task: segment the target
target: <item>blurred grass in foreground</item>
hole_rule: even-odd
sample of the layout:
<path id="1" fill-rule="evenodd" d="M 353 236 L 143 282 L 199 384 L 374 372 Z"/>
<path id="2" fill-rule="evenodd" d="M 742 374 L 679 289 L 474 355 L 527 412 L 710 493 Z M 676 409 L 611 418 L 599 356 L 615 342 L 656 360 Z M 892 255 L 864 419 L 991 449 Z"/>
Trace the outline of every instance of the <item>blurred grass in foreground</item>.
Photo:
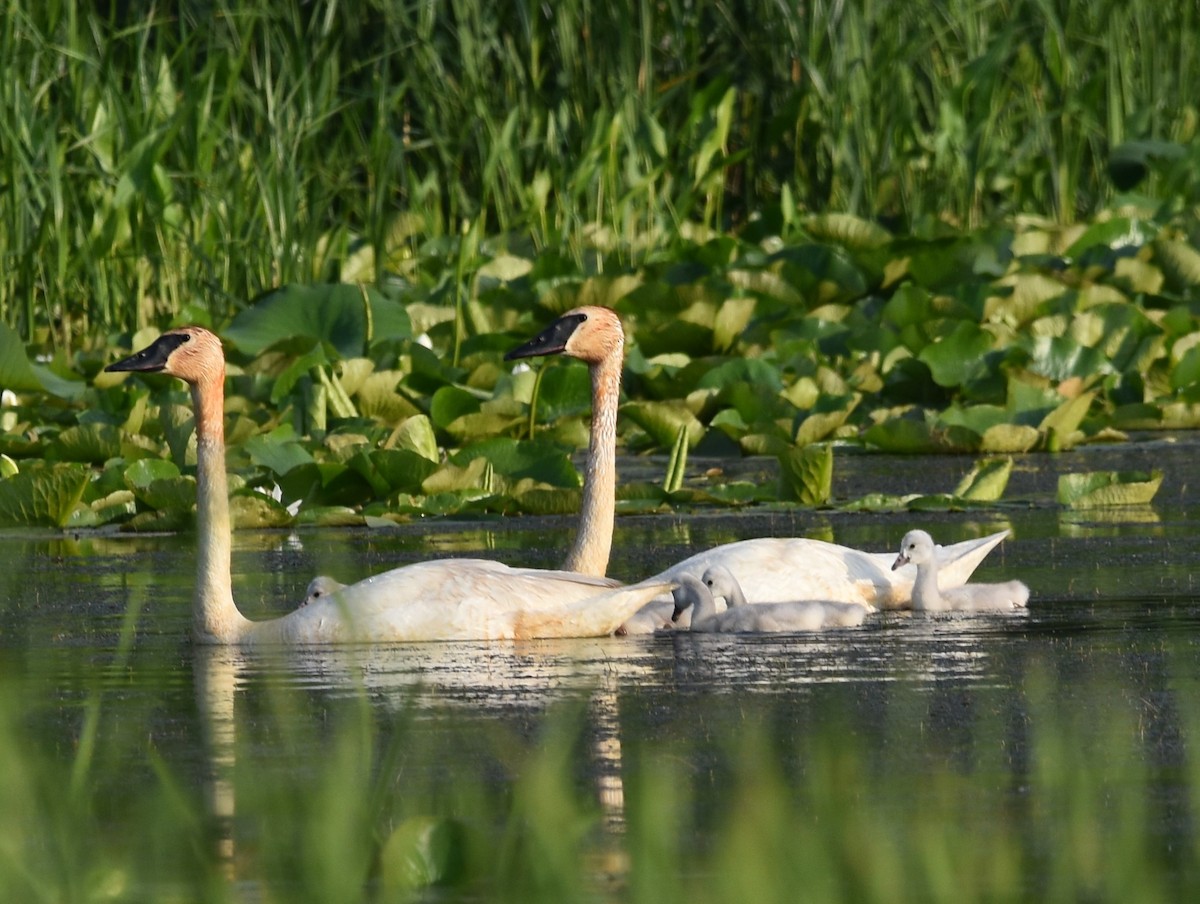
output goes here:
<path id="1" fill-rule="evenodd" d="M 498 723 L 380 712 L 364 695 L 344 697 L 335 708 L 292 686 L 239 698 L 233 761 L 166 754 L 116 731 L 113 750 L 101 744 L 80 783 L 69 780 L 78 751 L 24 732 L 10 686 L 0 699 L 0 896 L 11 901 L 190 900 L 451 900 L 712 902 L 783 901 L 1184 900 L 1200 887 L 1195 832 L 1200 766 L 1191 753 L 1200 723 L 1195 705 L 1170 720 L 1186 764 L 1166 762 L 1155 727 L 1138 721 L 1143 704 L 1112 687 L 1107 717 L 1097 720 L 1074 708 L 1079 699 L 1036 681 L 1010 700 L 1019 718 L 981 710 L 955 729 L 972 738 L 966 749 L 938 749 L 924 694 L 898 695 L 884 723 L 865 735 L 834 713 L 818 727 L 791 726 L 764 698 L 743 697 L 738 736 L 719 732 L 720 717 L 691 737 L 624 737 L 624 833 L 607 834 L 594 790 L 586 707 L 568 703 Z M 230 781 L 233 818 L 224 823 L 209 812 L 195 777 L 214 774 Z M 233 828 L 228 857 L 217 856 L 218 838 Z M 122 725 L 131 715 L 114 707 L 103 718 Z M 198 755 L 199 742 L 184 736 L 175 742 Z"/>

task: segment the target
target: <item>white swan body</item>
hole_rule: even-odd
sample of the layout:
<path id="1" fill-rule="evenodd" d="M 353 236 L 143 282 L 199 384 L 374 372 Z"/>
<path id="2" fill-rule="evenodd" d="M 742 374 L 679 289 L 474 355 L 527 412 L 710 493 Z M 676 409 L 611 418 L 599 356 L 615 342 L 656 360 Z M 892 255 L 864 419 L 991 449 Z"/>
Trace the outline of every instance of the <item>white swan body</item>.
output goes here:
<path id="1" fill-rule="evenodd" d="M 281 618 L 258 622 L 245 618 L 234 604 L 231 585 L 231 526 L 225 468 L 223 414 L 225 361 L 219 338 L 200 327 L 170 330 L 145 349 L 105 368 L 110 371 L 161 372 L 184 379 L 190 386 L 196 414 L 197 452 L 197 577 L 193 601 L 193 634 L 199 642 L 234 644 L 315 644 L 368 641 L 477 640 L 594 636 L 610 633 L 647 601 L 672 589 L 669 582 L 649 581 L 623 588 L 605 578 L 558 571 L 515 569 L 488 560 L 448 559 L 401 567 L 320 596 Z M 620 335 L 620 322 L 610 310 L 586 308 L 570 312 L 511 356 L 560 352 L 593 361 L 597 339 L 608 341 L 614 323 Z M 599 526 L 606 565 L 612 528 Z M 603 484 L 596 504 L 603 509 Z"/>
<path id="2" fill-rule="evenodd" d="M 868 552 L 809 538 L 757 538 L 722 545 L 696 554 L 659 573 L 650 580 L 677 581 L 683 573 L 701 574 L 712 566 L 724 566 L 740 585 L 748 602 L 755 604 L 791 599 L 821 599 L 869 605 L 888 610 L 909 608 L 917 574 L 915 566 L 893 571 L 893 554 Z M 1008 530 L 936 549 L 943 587 L 964 584 L 989 552 L 1008 535 Z M 673 603 L 664 597 L 649 604 L 622 625 L 619 633 L 635 634 L 654 632 L 670 620 Z"/>
<path id="3" fill-rule="evenodd" d="M 721 597 L 726 601 L 727 611 L 734 610 L 745 613 L 743 618 L 752 618 L 756 609 L 763 608 L 774 610 L 776 619 L 791 617 L 787 614 L 793 610 L 800 619 L 800 611 L 820 613 L 820 627 L 851 626 L 861 625 L 866 615 L 877 610 L 869 604 L 851 603 L 842 601 L 798 599 L 784 602 L 748 603 L 740 584 L 729 570 L 723 565 L 714 565 L 707 568 L 701 579 L 714 597 Z"/>
<path id="4" fill-rule="evenodd" d="M 892 567 L 898 568 L 911 564 L 917 568 L 917 576 L 912 595 L 912 607 L 914 611 L 1000 611 L 1026 608 L 1030 593 L 1028 586 L 1018 580 L 991 584 L 965 584 L 949 587 L 939 586 L 939 560 L 935 553 L 935 545 L 930 535 L 922 530 L 912 530 L 902 540 L 900 552 Z"/>
<path id="5" fill-rule="evenodd" d="M 696 578 L 690 574 L 680 575 L 673 597 L 676 613 L 680 614 L 690 606 L 692 610 L 689 631 L 708 633 L 749 633 L 819 631 L 827 627 L 860 625 L 869 611 L 862 605 L 824 601 L 805 601 L 732 605 L 723 612 L 717 612 L 713 592 L 705 581 Z"/>

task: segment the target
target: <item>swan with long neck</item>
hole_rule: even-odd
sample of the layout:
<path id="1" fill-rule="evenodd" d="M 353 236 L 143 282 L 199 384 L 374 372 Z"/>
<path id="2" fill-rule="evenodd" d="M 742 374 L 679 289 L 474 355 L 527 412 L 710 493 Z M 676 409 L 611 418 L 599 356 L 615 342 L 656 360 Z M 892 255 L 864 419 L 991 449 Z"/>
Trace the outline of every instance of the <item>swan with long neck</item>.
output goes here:
<path id="1" fill-rule="evenodd" d="M 727 570 L 718 566 L 705 572 L 702 580 L 691 574 L 682 574 L 673 593 L 674 611 L 672 620 L 677 622 L 685 610 L 691 608 L 690 631 L 706 633 L 767 633 L 823 630 L 832 627 L 860 626 L 869 612 L 867 607 L 857 604 L 819 600 L 747 604 L 735 579 Z M 722 612 L 716 611 L 715 595 L 724 596 L 728 607 Z"/>
<path id="2" fill-rule="evenodd" d="M 624 334 L 619 318 L 609 309 L 587 306 L 566 313 L 536 337 L 505 355 L 506 360 L 557 354 L 578 358 L 588 364 L 591 378 L 592 416 L 578 528 L 574 543 L 563 565 L 564 570 L 600 577 L 605 575 L 610 557 L 614 522 L 616 470 L 616 425 L 624 350 Z"/>
<path id="3" fill-rule="evenodd" d="M 892 570 L 890 553 L 870 553 L 810 538 L 758 538 L 726 544 L 695 554 L 647 580 L 675 583 L 683 573 L 700 574 L 713 565 L 727 568 L 741 585 L 748 601 L 755 604 L 783 599 L 824 599 L 892 609 L 908 608 L 916 575 L 915 568 Z M 614 523 L 616 434 L 624 337 L 619 317 L 605 308 L 585 307 L 567 313 L 531 341 L 506 355 L 509 360 L 537 355 L 562 354 L 587 361 L 592 375 L 592 420 L 578 533 L 563 568 L 602 577 L 609 561 Z M 945 587 L 964 584 L 989 552 L 1009 533 L 1005 531 L 935 549 Z M 669 624 L 674 604 L 666 593 L 623 624 L 618 634 L 650 633 Z"/>
<path id="4" fill-rule="evenodd" d="M 1009 611 L 1026 607 L 1030 593 L 1028 586 L 1018 580 L 987 584 L 982 583 L 945 587 L 939 585 L 939 566 L 932 537 L 925 530 L 910 530 L 902 539 L 900 551 L 892 567 L 916 566 L 917 575 L 912 595 L 912 607 L 914 611 Z"/>
<path id="5" fill-rule="evenodd" d="M 105 368 L 117 372 L 162 372 L 188 382 L 194 406 L 197 441 L 197 574 L 193 600 L 193 635 L 199 642 L 233 644 L 291 644 L 375 641 L 474 640 L 597 636 L 610 633 L 647 601 L 672 589 L 668 582 L 648 581 L 624 587 L 598 576 L 562 571 L 512 568 L 486 559 L 445 559 L 400 567 L 321 595 L 283 617 L 259 622 L 245 618 L 233 600 L 231 570 L 232 528 L 228 500 L 223 421 L 225 360 L 219 338 L 201 327 L 188 327 L 166 332 L 150 346 Z M 592 308 L 570 312 L 517 352 L 523 355 L 546 354 L 552 349 L 586 359 L 594 370 L 601 355 L 591 352 L 590 343 L 600 331 L 580 329 L 591 321 Z M 584 552 L 606 549 L 611 541 L 611 525 L 601 543 L 591 537 Z"/>

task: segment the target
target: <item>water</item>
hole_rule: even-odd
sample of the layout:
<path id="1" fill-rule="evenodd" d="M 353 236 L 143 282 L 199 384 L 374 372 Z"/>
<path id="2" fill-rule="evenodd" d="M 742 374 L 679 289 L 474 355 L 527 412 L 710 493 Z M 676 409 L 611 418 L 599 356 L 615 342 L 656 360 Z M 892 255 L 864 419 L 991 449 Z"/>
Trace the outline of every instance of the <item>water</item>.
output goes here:
<path id="1" fill-rule="evenodd" d="M 1200 500 L 1193 474 L 1199 444 L 1186 436 L 1021 460 L 1002 506 L 978 511 L 872 515 L 791 510 L 630 516 L 619 519 L 611 574 L 627 580 L 647 575 L 703 547 L 755 535 L 809 535 L 872 550 L 893 550 L 906 529 L 920 525 L 947 543 L 1009 527 L 1014 533 L 979 569 L 979 580 L 1021 577 L 1034 589 L 1029 612 L 1007 617 L 880 617 L 861 628 L 811 636 L 669 636 L 482 644 L 416 644 L 251 655 L 196 649 L 187 640 L 194 539 L 186 536 L 56 535 L 10 532 L 0 536 L 0 697 L 22 747 L 0 749 L 0 764 L 33 760 L 51 777 L 30 809 L 115 833 L 105 849 L 150 830 L 190 845 L 197 812 L 217 826 L 213 846 L 186 855 L 130 853 L 124 870 L 74 855 L 87 885 L 119 892 L 177 882 L 215 862 L 236 881 L 237 896 L 252 899 L 272 869 L 266 814 L 303 821 L 266 788 L 288 787 L 301 800 L 322 780 L 322 756 L 336 757 L 341 737 L 359 738 L 365 751 L 364 783 L 405 799 L 443 810 L 455 775 L 466 775 L 505 798 L 527 760 L 544 747 L 549 714 L 576 706 L 584 729 L 572 752 L 576 779 L 600 809 L 606 833 L 623 834 L 631 755 L 664 754 L 698 792 L 691 831 L 704 835 L 727 803 L 731 753 L 748 731 L 765 734 L 788 782 L 805 782 L 821 739 L 840 738 L 869 776 L 908 790 L 883 798 L 884 807 L 912 808 L 930 775 L 965 775 L 993 801 L 1020 801 L 1033 819 L 1043 804 L 1031 798 L 1059 729 L 1078 747 L 1057 752 L 1064 764 L 1107 756 L 1138 771 L 1144 822 L 1166 862 L 1195 846 L 1188 738 L 1200 720 Z M 299 601 L 312 574 L 328 573 L 347 581 L 399 564 L 442 555 L 485 555 L 517 564 L 554 566 L 563 552 L 565 522 L 547 518 L 415 524 L 392 531 L 253 532 L 235 537 L 234 593 L 252 618 L 279 614 Z M 1050 504 L 1057 471 L 1162 467 L 1168 475 L 1153 507 L 1067 513 Z M 838 492 L 843 498 L 876 491 L 938 492 L 952 486 L 971 460 L 850 456 L 838 458 Z M 53 851 L 88 846 L 62 827 Z M 350 850 L 368 859 L 379 854 L 369 832 Z M 62 853 L 44 868 L 69 876 L 72 860 Z M 66 776 L 78 782 L 74 797 L 56 798 Z M 622 470 L 654 472 L 656 461 L 638 461 Z M 165 791 L 130 798 L 130 788 L 152 786 Z M 315 822 L 339 810 L 335 794 Z"/>

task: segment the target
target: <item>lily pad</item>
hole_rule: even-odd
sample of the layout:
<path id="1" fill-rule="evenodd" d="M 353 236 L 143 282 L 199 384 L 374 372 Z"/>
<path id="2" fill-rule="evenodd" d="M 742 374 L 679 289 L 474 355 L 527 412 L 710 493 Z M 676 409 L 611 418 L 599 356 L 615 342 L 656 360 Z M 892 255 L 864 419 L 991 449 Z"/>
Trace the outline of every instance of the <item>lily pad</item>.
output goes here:
<path id="1" fill-rule="evenodd" d="M 411 451 L 435 463 L 441 459 L 432 424 L 428 417 L 422 414 L 408 418 L 396 428 L 386 442 L 384 447 Z"/>
<path id="2" fill-rule="evenodd" d="M 832 496 L 833 452 L 832 446 L 823 444 L 794 448 L 779 456 L 780 466 L 782 497 L 815 506 L 827 504 Z"/>
<path id="3" fill-rule="evenodd" d="M 1057 498 L 1059 503 L 1072 508 L 1080 508 L 1122 505 L 1143 505 L 1151 501 L 1161 485 L 1164 472 L 1155 470 L 1149 473 L 1112 471 L 1063 474 L 1058 479 Z"/>
<path id="4" fill-rule="evenodd" d="M 1013 459 L 1010 457 L 985 459 L 978 461 L 973 468 L 959 483 L 953 492 L 955 496 L 962 499 L 979 502 L 994 502 L 1001 498 L 1005 490 L 1013 468 Z"/>
<path id="5" fill-rule="evenodd" d="M 65 527 L 83 496 L 84 491 L 91 478 L 90 468 L 79 465 L 71 464 L 29 469 L 0 481 L 0 523 L 15 526 L 40 526 Z"/>
<path id="6" fill-rule="evenodd" d="M 385 337 L 391 340 L 412 337 L 411 323 L 402 303 L 373 288 L 346 284 L 285 285 L 259 298 L 254 305 L 238 314 L 224 333 L 224 337 L 244 352 L 254 355 L 283 340 L 297 336 L 310 337 L 329 344 L 344 358 L 362 357 L 375 337 Z"/>
<path id="7" fill-rule="evenodd" d="M 622 414 L 635 423 L 653 438 L 659 448 L 668 449 L 673 447 L 680 428 L 686 429 L 689 443 L 693 445 L 699 441 L 704 432 L 704 427 L 688 408 L 681 403 L 651 401 L 630 403 L 622 407 Z"/>
<path id="8" fill-rule="evenodd" d="M 75 399 L 80 397 L 87 388 L 83 382 L 64 379 L 46 367 L 30 362 L 19 336 L 6 323 L 0 323 L 0 387 L 15 392 L 31 391 L 46 392 L 64 399 Z"/>

